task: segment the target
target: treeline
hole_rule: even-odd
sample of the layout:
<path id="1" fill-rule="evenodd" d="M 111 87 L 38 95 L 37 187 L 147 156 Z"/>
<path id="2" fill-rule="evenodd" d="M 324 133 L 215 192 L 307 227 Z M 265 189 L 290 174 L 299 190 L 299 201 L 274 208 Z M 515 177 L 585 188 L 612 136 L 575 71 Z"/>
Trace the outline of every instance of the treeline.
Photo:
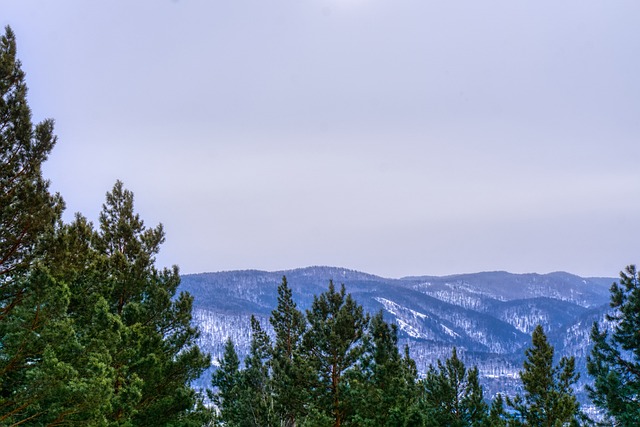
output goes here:
<path id="1" fill-rule="evenodd" d="M 385 322 L 382 311 L 370 318 L 342 286 L 338 291 L 331 281 L 327 291 L 315 297 L 310 309 L 303 313 L 297 309 L 285 276 L 278 291 L 278 303 L 269 320 L 274 332 L 273 341 L 254 317 L 251 321 L 252 337 L 249 353 L 242 369 L 233 342 L 228 340 L 218 369 L 213 375 L 212 382 L 215 392 L 209 394 L 219 411 L 217 422 L 227 426 L 405 426 L 409 427 L 518 426 L 547 426 L 580 425 L 586 421 L 572 388 L 577 379 L 573 358 L 562 358 L 557 365 L 553 364 L 554 351 L 540 326 L 533 332 L 531 348 L 527 350 L 521 378 L 524 394 L 511 398 L 498 395 L 492 400 L 484 395 L 477 367 L 467 369 L 453 348 L 451 357 L 430 367 L 424 378 L 419 379 L 415 364 L 405 346 L 403 353 L 398 350 L 397 325 Z"/>
<path id="2" fill-rule="evenodd" d="M 371 318 L 341 285 L 338 291 L 331 280 L 327 291 L 315 297 L 309 309 L 304 313 L 297 308 L 285 276 L 278 288 L 278 302 L 269 319 L 273 332 L 272 339 L 255 318 L 251 318 L 252 341 L 242 369 L 233 341 L 228 340 L 218 370 L 214 372 L 208 393 L 218 412 L 213 424 L 233 427 L 278 426 L 482 427 L 550 427 L 595 425 L 632 427 L 640 424 L 640 276 L 635 266 L 629 266 L 611 288 L 612 313 L 606 317 L 608 325 L 605 329 L 594 323 L 591 335 L 594 346 L 587 360 L 587 371 L 595 381 L 586 390 L 600 413 L 595 421 L 582 411 L 574 393 L 574 386 L 578 379 L 574 357 L 563 357 L 554 364 L 554 350 L 540 325 L 533 330 L 531 346 L 525 350 L 525 360 L 519 376 L 523 393 L 513 396 L 485 396 L 477 367 L 468 369 L 460 359 L 454 347 L 450 358 L 432 365 L 421 379 L 407 347 L 401 352 L 398 348 L 398 326 L 385 322 L 381 311 Z"/>
<path id="3" fill-rule="evenodd" d="M 134 209 L 133 194 L 118 181 L 108 193 L 96 226 L 78 213 L 70 224 L 62 220 L 64 202 L 60 195 L 51 193 L 40 168 L 56 143 L 52 119 L 33 125 L 24 74 L 16 55 L 16 38 L 8 26 L 0 40 L 0 426 L 199 426 L 219 424 L 233 426 L 559 426 L 585 423 L 571 386 L 576 382 L 574 359 L 564 357 L 554 366 L 553 351 L 540 327 L 535 329 L 521 374 L 524 393 L 516 397 L 484 396 L 476 368 L 466 369 L 454 348 L 450 358 L 431 367 L 421 379 L 407 349 L 399 352 L 396 326 L 385 322 L 381 312 L 370 318 L 343 288 L 330 284 L 327 291 L 315 297 L 311 308 L 304 313 L 298 310 L 285 279 L 279 288 L 279 299 L 270 319 L 275 335 L 269 336 L 254 318 L 251 352 L 241 365 L 232 342 L 227 342 L 224 356 L 212 379 L 212 389 L 207 393 L 215 406 L 206 406 L 206 399 L 190 386 L 212 363 L 196 345 L 198 332 L 192 325 L 192 296 L 178 292 L 178 269 L 156 269 L 155 258 L 165 238 L 161 225 L 149 229 Z M 594 402 L 619 426 L 636 426 L 640 416 L 640 288 L 637 270 L 630 266 L 612 288 L 611 304 L 614 310 L 605 330 L 594 324 L 592 336 L 595 345 L 587 367 L 595 381 L 590 393 Z"/>

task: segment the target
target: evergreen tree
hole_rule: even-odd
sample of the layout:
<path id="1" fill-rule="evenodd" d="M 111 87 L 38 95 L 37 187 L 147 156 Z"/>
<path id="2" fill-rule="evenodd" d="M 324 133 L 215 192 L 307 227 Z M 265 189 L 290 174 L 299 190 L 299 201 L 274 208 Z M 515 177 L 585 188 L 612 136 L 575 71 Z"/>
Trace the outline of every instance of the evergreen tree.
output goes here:
<path id="1" fill-rule="evenodd" d="M 404 427 L 422 427 L 424 424 L 424 418 L 420 406 L 420 383 L 418 380 L 418 372 L 416 362 L 410 357 L 409 346 L 405 345 L 404 349 L 403 366 L 403 374 L 405 377 L 405 383 L 407 386 L 406 396 L 409 406 L 404 416 Z"/>
<path id="2" fill-rule="evenodd" d="M 309 326 L 303 338 L 304 348 L 315 377 L 310 389 L 315 407 L 310 419 L 317 425 L 331 425 L 339 427 L 346 421 L 351 408 L 346 398 L 347 382 L 345 376 L 358 362 L 364 351 L 362 340 L 369 317 L 364 314 L 363 308 L 354 301 L 350 294 L 346 294 L 344 284 L 337 293 L 331 280 L 328 291 L 315 297 L 310 310 L 307 310 L 307 321 Z"/>
<path id="3" fill-rule="evenodd" d="M 463 404 L 467 409 L 467 419 L 470 425 L 474 427 L 480 426 L 485 424 L 489 408 L 488 407 L 484 400 L 483 390 L 479 382 L 479 372 L 477 366 L 475 366 L 470 370 L 468 371 L 467 384 L 467 394 L 463 400 Z"/>
<path id="4" fill-rule="evenodd" d="M 430 366 L 426 378 L 422 381 L 423 389 L 423 404 L 429 420 L 426 425 L 459 427 L 474 426 L 481 426 L 486 423 L 488 408 L 483 398 L 483 391 L 478 379 L 478 371 L 476 367 L 467 370 L 463 362 L 458 358 L 455 346 L 452 351 L 452 356 L 443 363 L 439 360 L 436 367 Z"/>
<path id="5" fill-rule="evenodd" d="M 486 427 L 506 427 L 507 423 L 508 417 L 505 411 L 504 404 L 504 400 L 501 394 L 497 394 L 497 395 L 492 402 L 488 417 L 485 424 Z"/>
<path id="6" fill-rule="evenodd" d="M 47 182 L 42 176 L 41 167 L 56 142 L 52 120 L 46 120 L 34 126 L 26 97 L 27 89 L 25 75 L 17 58 L 15 34 L 8 26 L 0 40 L 0 341 L 0 425 L 54 424 L 64 422 L 70 414 L 80 411 L 95 390 L 90 387 L 91 376 L 85 377 L 78 370 L 83 367 L 78 356 L 82 349 L 76 341 L 72 323 L 65 316 L 70 296 L 69 287 L 51 277 L 49 270 L 52 265 L 49 245 L 59 227 L 63 203 L 59 195 L 50 195 Z"/>
<path id="7" fill-rule="evenodd" d="M 572 390 L 573 385 L 577 382 L 579 374 L 575 373 L 574 358 L 563 357 L 557 366 L 553 366 L 554 349 L 548 342 L 541 325 L 537 325 L 532 335 L 532 347 L 525 351 L 526 358 L 520 376 L 525 393 L 524 397 L 518 394 L 513 401 L 507 397 L 507 403 L 517 412 L 512 424 L 518 426 L 554 427 L 568 425 L 578 425 L 582 416 L 580 412 L 579 404 Z"/>
<path id="8" fill-rule="evenodd" d="M 241 383 L 240 362 L 233 342 L 230 337 L 226 342 L 224 350 L 223 357 L 219 362 L 219 368 L 212 375 L 212 379 L 211 384 L 215 391 L 210 393 L 210 397 L 218 409 L 220 414 L 219 418 L 223 425 L 231 427 L 242 426 L 243 418 L 244 414 L 242 409 L 241 394 Z"/>
<path id="9" fill-rule="evenodd" d="M 153 426 L 175 424 L 188 419 L 188 414 L 197 402 L 197 397 L 190 385 L 209 365 L 209 356 L 203 355 L 195 343 L 198 332 L 191 324 L 192 297 L 186 293 L 176 294 L 180 281 L 178 268 L 158 270 L 154 266 L 155 258 L 164 239 L 164 233 L 161 225 L 149 230 L 134 211 L 133 194 L 118 181 L 107 195 L 100 217 L 100 229 L 95 244 L 100 257 L 97 268 L 102 280 L 101 294 L 107 303 L 111 314 L 117 316 L 117 332 L 121 343 L 112 354 L 112 366 L 114 370 L 112 412 L 108 418 L 117 425 L 126 425 L 132 421 L 139 426 Z"/>
<path id="10" fill-rule="evenodd" d="M 42 259 L 44 250 L 41 240 L 53 231 L 63 208 L 63 203 L 59 195 L 51 195 L 48 190 L 49 183 L 42 178 L 41 167 L 57 140 L 53 133 L 53 120 L 46 120 L 34 126 L 31 119 L 31 111 L 26 100 L 27 90 L 24 73 L 16 56 L 17 52 L 15 34 L 6 26 L 5 33 L 0 39 L 0 207 L 0 301 L 0 321 L 4 320 L 29 292 L 28 281 L 24 280 L 36 260 Z"/>
<path id="11" fill-rule="evenodd" d="M 88 391 L 87 384 L 89 378 L 82 378 L 79 374 L 79 355 L 82 349 L 77 343 L 72 326 L 64 316 L 69 297 L 68 288 L 59 285 L 46 272 L 38 268 L 32 270 L 28 277 L 29 289 L 23 299 L 1 323 L 2 343 L 0 352 L 3 356 L 0 384 L 0 425 L 8 425 L 19 424 L 24 425 L 53 424 L 65 421 L 68 415 L 80 410 L 86 400 L 83 391 Z"/>
<path id="12" fill-rule="evenodd" d="M 113 355 L 122 351 L 124 325 L 121 317 L 113 313 L 103 292 L 104 275 L 99 266 L 102 259 L 94 244 L 99 237 L 92 224 L 78 213 L 76 217 L 72 223 L 63 225 L 50 246 L 51 265 L 49 272 L 59 283 L 65 283 L 69 290 L 69 300 L 65 317 L 72 326 L 74 333 L 68 340 L 74 343 L 76 350 L 66 355 L 66 359 L 71 361 L 79 377 L 73 382 L 82 395 L 75 397 L 75 410 L 71 410 L 74 405 L 66 405 L 66 422 L 87 425 L 106 425 L 113 405 L 116 376 Z M 77 383 L 86 383 L 80 388 Z"/>
<path id="13" fill-rule="evenodd" d="M 102 425 L 127 426 L 192 425 L 206 418 L 201 402 L 189 385 L 209 364 L 208 356 L 203 355 L 194 343 L 198 333 L 191 325 L 192 298 L 186 294 L 176 295 L 179 278 L 177 268 L 158 271 L 154 265 L 154 257 L 164 239 L 162 226 L 148 230 L 133 209 L 133 195 L 117 183 L 107 197 L 100 219 L 100 231 L 96 232 L 91 224 L 79 215 L 71 225 L 63 225 L 60 219 L 63 204 L 60 196 L 48 193 L 48 182 L 42 178 L 41 167 L 55 143 L 52 119 L 33 126 L 27 101 L 24 75 L 17 60 L 14 34 L 8 27 L 0 41 L 0 209 L 0 425 Z"/>
<path id="14" fill-rule="evenodd" d="M 272 384 L 274 396 L 273 396 L 275 408 L 282 422 L 283 427 L 295 427 L 300 419 L 305 413 L 305 406 L 308 400 L 306 386 L 309 382 L 309 371 L 306 366 L 306 360 L 302 357 L 301 346 L 306 324 L 303 313 L 298 310 L 292 297 L 292 293 L 285 276 L 278 288 L 278 304 L 276 309 L 272 311 L 270 322 L 273 328 L 275 336 L 271 361 L 273 379 Z"/>
<path id="15" fill-rule="evenodd" d="M 611 307 L 616 311 L 607 318 L 613 325 L 613 331 L 610 335 L 606 329 L 600 330 L 598 323 L 594 324 L 591 336 L 594 346 L 591 355 L 588 359 L 587 366 L 589 374 L 595 378 L 594 385 L 589 389 L 590 395 L 596 405 L 601 408 L 621 426 L 636 426 L 640 419 L 640 278 L 635 266 L 631 265 L 627 267 L 625 272 L 620 272 L 620 283 L 614 283 L 611 288 Z"/>
<path id="16" fill-rule="evenodd" d="M 240 402 L 242 402 L 242 408 L 245 425 L 255 427 L 266 427 L 280 425 L 276 420 L 273 401 L 272 385 L 268 363 L 269 358 L 272 351 L 269 337 L 264 331 L 255 317 L 251 315 L 251 322 L 252 336 L 249 354 L 245 360 L 245 370 L 241 372 L 241 382 L 240 387 L 241 391 Z"/>
<path id="17" fill-rule="evenodd" d="M 355 403 L 353 422 L 359 426 L 394 426 L 403 425 L 409 409 L 416 394 L 416 379 L 415 364 L 408 355 L 408 348 L 404 358 L 399 354 L 398 347 L 397 326 L 384 321 L 383 315 L 380 310 L 371 320 L 364 341 L 365 352 L 357 368 L 351 376 L 351 383 L 350 392 Z"/>

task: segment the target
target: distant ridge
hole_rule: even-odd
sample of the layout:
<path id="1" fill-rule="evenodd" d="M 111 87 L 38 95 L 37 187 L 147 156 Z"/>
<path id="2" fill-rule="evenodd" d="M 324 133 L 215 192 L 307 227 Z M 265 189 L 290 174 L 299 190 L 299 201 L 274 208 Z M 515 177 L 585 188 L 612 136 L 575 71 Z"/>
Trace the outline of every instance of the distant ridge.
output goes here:
<path id="1" fill-rule="evenodd" d="M 488 392 L 515 387 L 514 377 L 521 367 L 525 350 L 530 344 L 530 333 L 537 324 L 542 324 L 558 355 L 575 355 L 578 370 L 583 371 L 582 381 L 589 381 L 584 369 L 586 356 L 590 350 L 589 333 L 594 320 L 602 320 L 609 309 L 609 288 L 616 278 L 585 278 L 565 272 L 515 274 L 504 271 L 494 271 L 437 276 L 413 276 L 391 279 L 347 268 L 326 266 L 313 266 L 303 268 L 275 271 L 248 270 L 215 272 L 182 275 L 181 290 L 190 292 L 194 297 L 194 320 L 203 332 L 199 344 L 215 358 L 221 357 L 223 342 L 230 337 L 237 344 L 240 355 L 246 354 L 250 338 L 249 317 L 254 314 L 269 331 L 268 317 L 277 304 L 277 287 L 285 275 L 298 307 L 303 310 L 309 307 L 314 296 L 326 291 L 330 279 L 337 284 L 344 283 L 348 292 L 371 314 L 382 310 L 386 319 L 398 325 L 400 345 L 408 344 L 420 371 L 425 372 L 429 364 L 449 356 L 454 345 L 468 364 L 477 365 Z"/>

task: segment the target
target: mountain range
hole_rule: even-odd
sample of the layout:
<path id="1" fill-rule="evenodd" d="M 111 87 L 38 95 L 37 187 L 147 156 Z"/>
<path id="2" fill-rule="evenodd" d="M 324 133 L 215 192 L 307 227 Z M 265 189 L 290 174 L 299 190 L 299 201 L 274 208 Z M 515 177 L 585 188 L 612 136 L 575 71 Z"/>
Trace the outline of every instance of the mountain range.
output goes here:
<path id="1" fill-rule="evenodd" d="M 386 320 L 398 324 L 400 348 L 407 344 L 421 374 L 439 359 L 445 361 L 454 346 L 467 366 L 478 366 L 482 383 L 489 397 L 498 392 L 513 394 L 519 389 L 518 373 L 524 360 L 524 352 L 531 344 L 531 333 L 537 324 L 541 324 L 558 356 L 574 356 L 581 380 L 576 391 L 580 400 L 587 402 L 583 387 L 589 380 L 586 370 L 586 357 L 590 351 L 590 331 L 594 321 L 606 324 L 605 314 L 609 312 L 609 289 L 615 278 L 585 278 L 563 272 L 544 274 L 514 274 L 500 271 L 446 276 L 421 276 L 390 279 L 348 269 L 332 267 L 310 267 L 293 270 L 272 272 L 249 270 L 182 275 L 181 289 L 194 295 L 194 321 L 201 330 L 199 346 L 212 355 L 215 364 L 222 355 L 224 343 L 229 336 L 233 340 L 241 357 L 247 353 L 251 336 L 250 316 L 255 315 L 266 329 L 270 330 L 268 319 L 277 302 L 277 287 L 285 275 L 299 309 L 308 309 L 314 296 L 326 291 L 330 279 L 337 285 L 344 284 L 348 293 L 371 314 L 382 310 Z M 207 386 L 208 375 L 200 380 L 200 386 Z"/>

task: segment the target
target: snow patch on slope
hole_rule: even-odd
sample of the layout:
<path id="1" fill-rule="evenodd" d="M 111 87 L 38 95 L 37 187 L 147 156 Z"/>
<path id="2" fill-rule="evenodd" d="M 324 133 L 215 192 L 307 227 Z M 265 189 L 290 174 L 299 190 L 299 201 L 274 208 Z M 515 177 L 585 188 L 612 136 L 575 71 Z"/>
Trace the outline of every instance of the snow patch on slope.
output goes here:
<path id="1" fill-rule="evenodd" d="M 381 304 L 387 312 L 395 316 L 396 318 L 396 323 L 401 331 L 407 333 L 410 337 L 415 338 L 427 339 L 432 338 L 430 335 L 425 333 L 420 326 L 420 322 L 428 318 L 426 314 L 407 308 L 385 298 L 377 297 L 374 299 Z"/>
<path id="2" fill-rule="evenodd" d="M 382 304 L 386 311 L 397 316 L 399 312 L 403 311 L 411 313 L 414 317 L 422 319 L 426 319 L 428 317 L 427 315 L 400 305 L 394 302 L 384 298 L 380 297 L 376 297 L 375 300 Z"/>

